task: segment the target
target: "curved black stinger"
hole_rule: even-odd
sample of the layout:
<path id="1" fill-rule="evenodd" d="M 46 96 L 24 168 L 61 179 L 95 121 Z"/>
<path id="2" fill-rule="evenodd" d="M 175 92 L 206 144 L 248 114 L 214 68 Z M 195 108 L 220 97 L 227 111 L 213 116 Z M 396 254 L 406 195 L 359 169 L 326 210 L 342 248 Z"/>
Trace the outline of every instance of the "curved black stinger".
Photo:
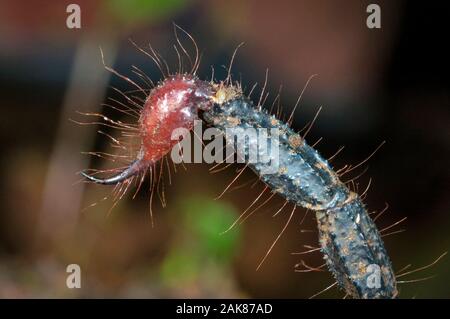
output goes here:
<path id="1" fill-rule="evenodd" d="M 138 159 L 131 163 L 130 166 L 118 174 L 108 178 L 103 179 L 92 176 L 85 172 L 81 172 L 81 176 L 82 175 L 90 181 L 100 184 L 105 185 L 114 185 L 123 181 L 137 174 L 138 173 L 143 169 L 143 165 L 142 160 Z"/>

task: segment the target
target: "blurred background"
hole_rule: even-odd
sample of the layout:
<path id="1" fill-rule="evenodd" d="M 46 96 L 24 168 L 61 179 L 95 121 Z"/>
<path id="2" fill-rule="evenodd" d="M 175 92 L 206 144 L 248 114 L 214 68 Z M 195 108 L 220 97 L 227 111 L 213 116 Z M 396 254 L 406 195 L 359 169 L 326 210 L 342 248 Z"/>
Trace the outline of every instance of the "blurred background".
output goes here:
<path id="1" fill-rule="evenodd" d="M 105 151 L 109 148 L 108 138 L 96 132 L 100 127 L 78 125 L 69 120 L 86 121 L 78 112 L 104 112 L 119 120 L 127 119 L 102 107 L 108 97 L 121 98 L 111 87 L 125 91 L 133 89 L 127 83 L 103 69 L 99 46 L 103 50 L 106 62 L 122 74 L 132 77 L 131 65 L 137 66 L 156 82 L 161 78 L 156 65 L 129 42 L 130 38 L 142 47 L 151 43 L 172 66 L 176 66 L 173 21 L 192 34 L 203 54 L 199 76 L 209 80 L 214 65 L 216 79 L 223 79 L 232 54 L 238 43 L 245 42 L 235 61 L 233 74 L 248 89 L 259 82 L 252 99 L 257 99 L 268 68 L 269 107 L 282 85 L 281 103 L 283 114 L 289 114 L 307 79 L 317 73 L 306 90 L 292 125 L 299 130 L 312 119 L 320 105 L 324 107 L 307 138 L 311 145 L 323 137 L 316 147 L 326 158 L 332 155 L 342 146 L 346 146 L 333 161 L 334 168 L 363 161 L 384 139 L 387 143 L 350 179 L 367 170 L 357 181 L 360 194 L 372 182 L 365 201 L 370 211 L 381 211 L 388 202 L 389 208 L 377 221 L 380 230 L 407 216 L 406 221 L 386 231 L 385 243 L 396 271 L 411 263 L 411 269 L 429 264 L 450 248 L 450 172 L 448 166 L 450 151 L 450 110 L 448 28 L 448 9 L 443 2 L 431 4 L 402 1 L 373 1 L 381 6 L 381 29 L 367 29 L 366 22 L 368 1 L 226 0 L 203 1 L 189 0 L 74 1 L 81 7 L 81 29 L 69 29 L 66 25 L 68 1 L 16 1 L 0 0 L 0 139 L 2 147 L 0 170 L 0 298 L 29 297 L 247 297 L 308 298 L 334 281 L 327 271 L 302 272 L 306 266 L 319 267 L 323 261 L 319 252 L 302 255 L 292 254 L 318 245 L 314 216 L 303 211 L 298 208 L 291 223 L 260 269 L 255 269 L 285 224 L 290 212 L 289 207 L 272 218 L 283 202 L 275 196 L 242 224 L 225 234 L 220 235 L 261 193 L 263 186 L 257 183 L 252 186 L 253 174 L 247 170 L 235 185 L 244 186 L 214 200 L 236 175 L 237 165 L 212 175 L 207 164 L 180 165 L 165 188 L 166 208 L 156 199 L 153 204 L 154 228 L 150 222 L 148 182 L 133 200 L 131 191 L 111 211 L 111 188 L 79 182 L 78 172 L 82 169 L 107 165 L 104 160 L 81 154 L 87 151 Z M 450 298 L 450 259 L 448 255 L 433 267 L 401 279 L 414 280 L 434 275 L 432 279 L 399 285 L 402 298 Z M 66 266 L 75 263 L 81 266 L 81 289 L 68 289 L 66 285 Z M 341 298 L 344 294 L 336 288 L 322 294 L 317 298 Z M 266 192 L 257 203 L 262 204 L 269 196 Z"/>

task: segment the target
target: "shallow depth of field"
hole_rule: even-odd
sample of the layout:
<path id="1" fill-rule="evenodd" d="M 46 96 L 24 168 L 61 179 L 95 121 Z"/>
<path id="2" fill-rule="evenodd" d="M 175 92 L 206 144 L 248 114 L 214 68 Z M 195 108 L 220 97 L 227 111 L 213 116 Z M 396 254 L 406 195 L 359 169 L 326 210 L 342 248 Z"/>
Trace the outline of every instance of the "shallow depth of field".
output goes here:
<path id="1" fill-rule="evenodd" d="M 0 139 L 2 147 L 0 171 L 0 298 L 29 297 L 245 297 L 308 298 L 334 281 L 329 271 L 300 272 L 307 267 L 319 267 L 323 262 L 320 252 L 303 255 L 294 254 L 318 245 L 314 215 L 302 209 L 298 208 L 291 223 L 260 269 L 255 269 L 285 224 L 290 212 L 290 204 L 274 218 L 283 201 L 275 196 L 242 224 L 222 234 L 264 189 L 262 183 L 253 183 L 255 176 L 248 169 L 222 198 L 215 200 L 243 166 L 235 165 L 214 174 L 210 174 L 211 164 L 177 165 L 170 177 L 164 172 L 165 208 L 155 193 L 153 204 L 154 227 L 150 224 L 149 183 L 133 198 L 134 188 L 110 211 L 112 187 L 83 183 L 77 172 L 83 169 L 123 166 L 123 162 L 112 163 L 82 153 L 90 151 L 112 151 L 107 138 L 96 131 L 116 135 L 117 131 L 97 126 L 80 126 L 71 121 L 93 122 L 77 112 L 105 112 L 116 120 L 131 120 L 103 107 L 108 97 L 121 98 L 111 86 L 126 92 L 134 88 L 103 68 L 99 47 L 104 51 L 106 63 L 124 75 L 132 77 L 132 65 L 137 66 L 156 82 L 161 76 L 154 63 L 131 44 L 129 39 L 144 47 L 149 43 L 176 69 L 175 39 L 172 22 L 176 22 L 195 38 L 203 56 L 198 76 L 209 80 L 214 65 L 216 80 L 224 79 L 232 52 L 242 41 L 233 69 L 234 79 L 241 79 L 247 91 L 258 81 L 252 97 L 257 101 L 268 68 L 269 107 L 282 85 L 281 102 L 283 113 L 289 115 L 308 77 L 317 74 L 306 90 L 295 114 L 294 127 L 299 130 L 311 121 L 321 105 L 323 109 L 307 137 L 310 145 L 322 138 L 316 147 L 326 158 L 345 145 L 344 150 L 332 161 L 335 168 L 363 161 L 384 139 L 387 143 L 362 167 L 346 179 L 355 177 L 367 170 L 356 182 L 360 193 L 372 182 L 365 201 L 370 211 L 380 211 L 389 203 L 389 209 L 376 221 L 380 230 L 407 216 L 406 221 L 386 231 L 385 244 L 396 271 L 412 263 L 411 269 L 429 264 L 450 248 L 450 136 L 449 51 L 444 45 L 447 9 L 439 7 L 416 7 L 405 1 L 375 1 L 382 7 L 382 29 L 370 30 L 366 25 L 368 1 L 234 1 L 157 0 L 107 1 L 6 1 L 0 2 Z M 401 279 L 412 280 L 435 276 L 428 280 L 399 285 L 400 298 L 450 298 L 450 256 L 445 257 L 433 267 Z M 68 30 L 66 6 L 74 2 L 81 6 L 81 29 Z M 81 289 L 67 289 L 66 266 L 77 263 L 81 268 Z M 322 294 L 317 298 L 341 298 L 344 294 L 336 288 Z M 254 206 L 262 204 L 270 196 L 267 191 Z M 181 39 L 193 55 L 189 40 L 185 37 Z"/>

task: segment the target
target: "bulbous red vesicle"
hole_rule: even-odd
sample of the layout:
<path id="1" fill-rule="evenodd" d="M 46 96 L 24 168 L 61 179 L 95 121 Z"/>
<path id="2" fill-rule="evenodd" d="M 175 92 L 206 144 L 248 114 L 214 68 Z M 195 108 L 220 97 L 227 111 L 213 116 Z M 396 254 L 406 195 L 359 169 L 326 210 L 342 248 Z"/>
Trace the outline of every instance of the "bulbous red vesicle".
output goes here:
<path id="1" fill-rule="evenodd" d="M 182 128 L 190 130 L 194 127 L 194 122 L 198 117 L 198 110 L 208 110 L 212 105 L 213 88 L 209 82 L 202 81 L 192 75 L 186 74 L 182 75 L 177 75 L 166 78 L 162 83 L 153 89 L 147 98 L 143 107 L 139 121 L 139 128 L 141 140 L 141 148 L 137 156 L 136 160 L 131 163 L 128 168 L 116 175 L 105 179 L 100 179 L 83 172 L 81 174 L 91 181 L 101 184 L 111 185 L 116 184 L 129 178 L 135 175 L 158 161 L 171 150 L 173 146 L 177 144 L 179 140 L 172 140 L 172 133 L 175 129 Z"/>

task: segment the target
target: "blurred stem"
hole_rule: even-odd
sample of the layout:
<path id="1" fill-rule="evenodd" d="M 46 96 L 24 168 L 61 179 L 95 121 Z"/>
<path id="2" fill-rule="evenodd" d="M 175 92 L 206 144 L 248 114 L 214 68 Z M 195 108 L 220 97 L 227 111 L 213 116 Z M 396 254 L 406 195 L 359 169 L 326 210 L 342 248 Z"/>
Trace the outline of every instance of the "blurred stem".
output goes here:
<path id="1" fill-rule="evenodd" d="M 105 94 L 110 74 L 102 70 L 99 47 L 99 43 L 111 62 L 105 62 L 112 65 L 117 53 L 117 38 L 104 34 L 91 34 L 87 37 L 82 38 L 77 47 L 74 58 L 73 65 L 59 120 L 56 137 L 49 163 L 44 186 L 40 216 L 38 223 L 35 244 L 40 245 L 49 242 L 59 241 L 63 237 L 71 237 L 74 233 L 78 220 L 83 193 L 85 188 L 83 183 L 73 184 L 80 179 L 75 173 L 86 167 L 88 163 L 88 158 L 79 152 L 91 147 L 94 140 L 95 130 L 94 126 L 81 128 L 68 120 L 76 115 L 76 111 L 87 112 L 100 112 L 101 104 Z"/>

